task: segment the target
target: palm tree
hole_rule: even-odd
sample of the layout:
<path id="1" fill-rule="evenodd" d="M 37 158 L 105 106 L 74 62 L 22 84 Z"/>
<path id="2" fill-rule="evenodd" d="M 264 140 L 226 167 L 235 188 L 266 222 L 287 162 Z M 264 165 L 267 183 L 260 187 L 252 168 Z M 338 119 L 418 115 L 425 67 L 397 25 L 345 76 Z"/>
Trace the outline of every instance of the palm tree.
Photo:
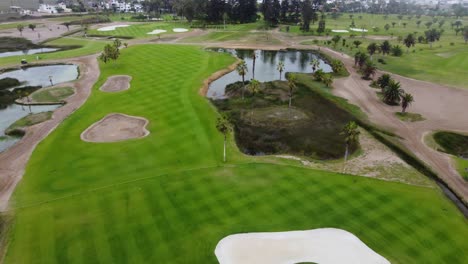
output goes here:
<path id="1" fill-rule="evenodd" d="M 336 59 L 332 59 L 330 64 L 331 64 L 332 69 L 335 74 L 339 74 L 345 70 L 344 64 L 340 60 Z"/>
<path id="2" fill-rule="evenodd" d="M 327 86 L 325 87 L 330 87 L 333 82 L 333 79 L 331 75 L 330 74 L 326 74 L 323 79 L 323 83 Z"/>
<path id="3" fill-rule="evenodd" d="M 373 53 L 374 55 L 376 51 L 377 51 L 379 47 L 378 46 L 375 42 L 371 43 L 370 43 L 367 48 L 368 53 L 369 53 L 371 61 L 373 58 Z"/>
<path id="4" fill-rule="evenodd" d="M 402 113 L 405 113 L 407 108 L 408 108 L 411 103 L 414 102 L 414 98 L 411 94 L 407 93 L 406 93 L 401 97 L 402 103 Z"/>
<path id="5" fill-rule="evenodd" d="M 321 69 L 318 70 L 313 74 L 316 81 L 323 81 L 324 76 L 325 74 L 323 70 Z"/>
<path id="6" fill-rule="evenodd" d="M 363 78 L 368 80 L 369 79 L 375 75 L 377 68 L 373 62 L 369 60 L 366 60 L 365 65 L 364 63 L 362 74 L 363 72 Z"/>
<path id="7" fill-rule="evenodd" d="M 225 163 L 226 161 L 226 151 L 227 135 L 231 130 L 232 129 L 229 122 L 225 116 L 222 116 L 217 119 L 217 121 L 216 126 L 217 130 L 223 134 L 224 138 L 223 160 Z"/>
<path id="8" fill-rule="evenodd" d="M 380 49 L 383 55 L 388 54 L 389 54 L 391 49 L 391 45 L 390 45 L 389 41 L 385 40 L 380 46 Z"/>
<path id="9" fill-rule="evenodd" d="M 18 26 L 17 24 L 17 29 L 20 33 L 21 37 L 22 35 L 22 33 L 24 29 L 24 25 L 20 24 Z"/>
<path id="10" fill-rule="evenodd" d="M 315 57 L 311 60 L 310 64 L 312 67 L 313 73 L 317 70 L 320 64 L 319 60 Z"/>
<path id="11" fill-rule="evenodd" d="M 250 120 L 252 123 L 253 110 L 254 96 L 259 92 L 260 82 L 258 80 L 254 79 L 253 78 L 250 82 L 249 86 L 249 90 L 252 96 L 251 105 L 251 120 Z"/>
<path id="12" fill-rule="evenodd" d="M 383 74 L 378 78 L 376 82 L 381 89 L 383 93 L 385 87 L 387 87 L 387 86 L 392 79 L 390 75 L 391 74 Z"/>
<path id="13" fill-rule="evenodd" d="M 241 60 L 239 64 L 237 65 L 236 69 L 238 73 L 242 78 L 243 89 L 242 90 L 242 99 L 244 99 L 245 85 L 245 75 L 247 74 L 248 70 L 247 66 L 244 60 Z"/>
<path id="14" fill-rule="evenodd" d="M 249 90 L 252 96 L 252 97 L 257 93 L 259 92 L 260 82 L 258 80 L 254 79 L 253 78 L 250 82 L 249 86 Z"/>
<path id="15" fill-rule="evenodd" d="M 416 40 L 413 35 L 414 34 L 408 34 L 404 40 L 403 41 L 404 43 L 407 48 L 407 53 L 409 53 L 409 49 L 410 47 L 415 45 L 416 41 Z"/>
<path id="16" fill-rule="evenodd" d="M 277 66 L 277 70 L 279 71 L 280 80 L 281 82 L 282 77 L 282 73 L 284 70 L 285 66 L 283 61 L 280 61 Z"/>
<path id="17" fill-rule="evenodd" d="M 296 87 L 296 76 L 292 74 L 290 74 L 288 75 L 288 79 L 289 97 L 289 103 L 288 107 L 290 108 L 292 104 L 292 101 L 293 91 Z M 317 70 L 316 74 L 318 72 Z"/>
<path id="18" fill-rule="evenodd" d="M 386 103 L 391 104 L 397 104 L 399 103 L 401 98 L 405 91 L 401 88 L 400 83 L 394 80 L 391 80 L 384 90 L 383 99 Z"/>
<path id="19" fill-rule="evenodd" d="M 345 151 L 344 162 L 343 173 L 345 172 L 345 168 L 347 160 L 349 153 L 349 147 L 354 144 L 358 143 L 359 139 L 359 136 L 360 132 L 358 126 L 355 121 L 351 121 L 345 125 L 341 133 L 341 135 L 345 135 L 345 142 L 346 146 Z"/>
<path id="20" fill-rule="evenodd" d="M 256 52 L 254 49 L 251 54 L 251 57 L 253 61 L 252 70 L 252 79 L 255 79 L 255 66 L 257 55 L 256 57 Z"/>

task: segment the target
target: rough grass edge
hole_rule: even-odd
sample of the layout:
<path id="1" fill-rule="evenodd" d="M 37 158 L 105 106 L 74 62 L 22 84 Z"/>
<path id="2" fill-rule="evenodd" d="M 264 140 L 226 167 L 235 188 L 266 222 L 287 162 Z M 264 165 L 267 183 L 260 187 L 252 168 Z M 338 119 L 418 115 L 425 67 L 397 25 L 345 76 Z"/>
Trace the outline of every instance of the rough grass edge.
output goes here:
<path id="1" fill-rule="evenodd" d="M 447 197 L 452 200 L 466 218 L 468 218 L 468 202 L 459 195 L 438 176 L 431 168 L 402 145 L 386 137 L 399 138 L 397 135 L 384 129 L 380 128 L 369 122 L 366 115 L 357 107 L 360 111 L 351 111 L 351 109 L 356 108 L 356 106 L 343 99 L 312 85 L 305 84 L 313 90 L 317 94 L 351 114 L 355 118 L 357 123 L 367 131 L 376 139 L 388 147 L 403 160 L 419 172 L 433 180 L 447 189 L 455 196 L 458 201 L 454 199 L 444 192 Z M 299 74 L 303 76 L 308 76 L 305 74 Z"/>

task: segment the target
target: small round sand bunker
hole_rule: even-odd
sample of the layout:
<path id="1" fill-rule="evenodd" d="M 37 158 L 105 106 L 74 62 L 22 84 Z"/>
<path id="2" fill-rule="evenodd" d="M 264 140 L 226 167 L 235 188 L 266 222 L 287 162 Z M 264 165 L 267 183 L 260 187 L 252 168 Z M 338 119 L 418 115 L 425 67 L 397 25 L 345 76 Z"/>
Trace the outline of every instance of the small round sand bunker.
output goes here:
<path id="1" fill-rule="evenodd" d="M 81 135 L 81 139 L 84 141 L 101 143 L 106 142 L 116 142 L 131 139 L 146 137 L 150 133 L 146 128 L 148 121 L 147 119 L 118 113 L 114 113 L 106 116 L 86 129 Z"/>
<path id="2" fill-rule="evenodd" d="M 117 92 L 127 90 L 130 88 L 130 82 L 132 79 L 132 77 L 127 75 L 116 75 L 108 78 L 104 84 L 104 85 L 100 87 L 101 92 L 102 91 L 109 92 Z"/>

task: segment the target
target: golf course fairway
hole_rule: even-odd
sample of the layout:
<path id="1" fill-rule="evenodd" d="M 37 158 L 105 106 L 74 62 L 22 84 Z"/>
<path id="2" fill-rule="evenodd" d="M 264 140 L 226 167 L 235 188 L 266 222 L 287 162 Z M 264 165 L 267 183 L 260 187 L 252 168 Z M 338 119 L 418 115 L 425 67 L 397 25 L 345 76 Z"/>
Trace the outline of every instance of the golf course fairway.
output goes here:
<path id="1" fill-rule="evenodd" d="M 231 134 L 228 144 L 228 163 L 222 163 L 223 137 L 216 129 L 215 125 L 218 114 L 208 100 L 199 95 L 198 90 L 211 74 L 233 63 L 235 59 L 225 54 L 205 51 L 199 47 L 176 45 L 134 45 L 121 51 L 121 57 L 115 62 L 101 63 L 101 75 L 86 103 L 68 118 L 36 147 L 10 204 L 15 213 L 4 263 L 217 263 L 214 251 L 217 243 L 226 236 L 237 233 L 306 230 L 329 227 L 343 229 L 354 234 L 367 245 L 392 263 L 468 263 L 468 222 L 454 205 L 437 189 L 314 170 L 291 165 L 268 163 L 268 158 L 244 156 L 236 147 Z M 149 122 L 146 128 L 151 132 L 147 137 L 112 143 L 93 143 L 81 141 L 80 135 L 85 129 L 110 113 L 119 113 L 146 118 Z M 99 90 L 110 75 L 127 75 L 132 77 L 131 89 L 116 93 L 107 93 Z"/>

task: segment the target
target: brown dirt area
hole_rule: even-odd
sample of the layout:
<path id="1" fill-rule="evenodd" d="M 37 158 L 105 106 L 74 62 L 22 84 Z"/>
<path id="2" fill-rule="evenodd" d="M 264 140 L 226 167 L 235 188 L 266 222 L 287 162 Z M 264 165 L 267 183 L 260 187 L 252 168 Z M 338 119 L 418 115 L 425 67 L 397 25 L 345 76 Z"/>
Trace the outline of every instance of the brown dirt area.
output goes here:
<path id="1" fill-rule="evenodd" d="M 100 90 L 106 92 L 117 92 L 127 90 L 130 88 L 130 82 L 132 79 L 132 77 L 127 75 L 116 75 L 108 78 L 104 84 L 100 87 Z"/>
<path id="2" fill-rule="evenodd" d="M 111 142 L 115 142 L 132 139 L 146 137 L 150 132 L 145 128 L 148 123 L 148 119 L 118 113 L 114 113 L 108 115 L 88 128 L 81 134 L 81 138 L 83 141 L 99 143 Z"/>
<path id="3" fill-rule="evenodd" d="M 9 36 L 10 37 L 22 37 L 30 40 L 34 43 L 42 42 L 48 39 L 53 38 L 59 37 L 63 34 L 68 32 L 79 28 L 81 26 L 75 25 L 70 25 L 68 31 L 65 25 L 60 25 L 64 22 L 55 21 L 51 21 L 47 19 L 37 19 L 33 20 L 21 21 L 21 22 L 25 27 L 21 35 L 19 31 L 15 28 L 10 29 L 0 30 L 0 36 L 3 37 Z M 28 28 L 28 24 L 36 24 L 37 26 L 34 31 Z"/>

